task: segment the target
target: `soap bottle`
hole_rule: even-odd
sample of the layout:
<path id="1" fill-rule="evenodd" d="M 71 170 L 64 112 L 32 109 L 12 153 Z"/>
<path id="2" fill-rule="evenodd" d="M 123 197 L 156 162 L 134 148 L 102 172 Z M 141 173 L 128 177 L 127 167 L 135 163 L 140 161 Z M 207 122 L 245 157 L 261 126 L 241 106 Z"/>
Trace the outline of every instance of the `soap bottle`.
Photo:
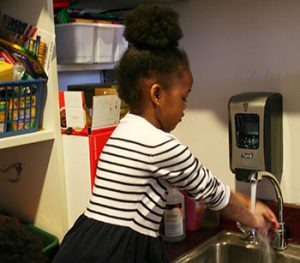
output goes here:
<path id="1" fill-rule="evenodd" d="M 171 242 L 175 242 L 184 240 L 186 235 L 185 220 L 185 211 L 184 196 L 177 188 L 170 186 L 167 191 L 167 202 L 166 207 L 163 218 L 163 237 L 165 241 Z"/>

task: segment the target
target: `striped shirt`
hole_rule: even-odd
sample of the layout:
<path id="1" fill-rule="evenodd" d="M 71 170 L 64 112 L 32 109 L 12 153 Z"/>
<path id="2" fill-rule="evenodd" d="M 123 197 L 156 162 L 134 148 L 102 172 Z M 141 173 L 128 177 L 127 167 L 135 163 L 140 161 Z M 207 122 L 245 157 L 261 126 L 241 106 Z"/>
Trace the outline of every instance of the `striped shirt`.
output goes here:
<path id="1" fill-rule="evenodd" d="M 154 237 L 158 237 L 160 224 L 166 204 L 166 192 L 168 185 L 175 185 L 178 189 L 186 191 L 192 197 L 201 201 L 214 210 L 219 210 L 225 207 L 229 201 L 230 189 L 219 180 L 192 155 L 188 148 L 180 143 L 174 136 L 155 127 L 142 117 L 128 113 L 121 121 L 107 142 L 100 156 L 93 191 L 87 208 L 85 212 L 85 216 L 107 223 L 128 227 L 142 234 Z"/>

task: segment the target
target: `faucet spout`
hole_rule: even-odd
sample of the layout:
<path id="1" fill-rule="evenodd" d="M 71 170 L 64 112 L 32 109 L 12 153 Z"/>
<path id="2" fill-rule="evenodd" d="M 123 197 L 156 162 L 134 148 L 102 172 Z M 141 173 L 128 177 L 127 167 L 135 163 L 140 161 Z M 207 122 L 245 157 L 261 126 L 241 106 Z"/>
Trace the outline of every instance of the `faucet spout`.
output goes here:
<path id="1" fill-rule="evenodd" d="M 254 183 L 255 182 L 260 181 L 264 178 L 267 178 L 271 182 L 274 187 L 277 200 L 278 212 L 277 218 L 279 223 L 279 228 L 275 235 L 273 246 L 275 249 L 280 250 L 284 250 L 287 248 L 287 244 L 285 236 L 285 227 L 283 219 L 283 209 L 284 203 L 282 194 L 281 189 L 279 183 L 277 179 L 274 175 L 269 172 L 265 171 L 256 171 L 249 175 L 249 181 Z"/>

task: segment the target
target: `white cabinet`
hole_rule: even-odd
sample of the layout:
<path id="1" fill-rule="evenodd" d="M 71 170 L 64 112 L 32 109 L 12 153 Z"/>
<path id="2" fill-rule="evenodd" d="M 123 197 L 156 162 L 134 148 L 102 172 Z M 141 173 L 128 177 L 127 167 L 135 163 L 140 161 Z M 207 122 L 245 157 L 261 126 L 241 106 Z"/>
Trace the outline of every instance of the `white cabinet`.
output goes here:
<path id="1" fill-rule="evenodd" d="M 13 183 L 9 182 L 8 178 L 13 175 L 13 170 L 6 173 L 0 173 L 0 209 L 12 214 L 14 214 L 34 223 L 39 227 L 61 238 L 62 238 L 68 228 L 67 221 L 67 206 L 65 190 L 63 158 L 60 129 L 58 105 L 58 89 L 56 56 L 54 51 L 48 76 L 47 90 L 47 94 L 43 118 L 43 130 L 33 133 L 4 138 L 0 139 L 0 167 L 4 168 L 16 162 L 21 162 L 23 167 L 21 180 L 17 183 Z M 28 23 L 35 25 L 48 32 L 54 34 L 54 24 L 52 0 L 30 0 L 26 1 L 12 0 L 0 0 L 1 13 L 10 15 Z"/>

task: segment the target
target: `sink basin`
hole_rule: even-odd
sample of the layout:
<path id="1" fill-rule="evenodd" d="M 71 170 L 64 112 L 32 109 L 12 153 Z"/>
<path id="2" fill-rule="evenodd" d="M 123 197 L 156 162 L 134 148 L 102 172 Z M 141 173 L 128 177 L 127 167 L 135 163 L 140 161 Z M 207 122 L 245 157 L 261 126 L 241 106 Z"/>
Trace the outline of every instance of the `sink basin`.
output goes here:
<path id="1" fill-rule="evenodd" d="M 300 263 L 300 244 L 288 243 L 288 248 L 284 251 L 275 251 L 270 247 L 265 245 L 264 242 L 256 242 L 251 244 L 245 240 L 245 236 L 243 234 L 235 232 L 224 231 L 217 234 L 211 238 L 175 260 L 171 263 L 248 263 Z"/>

